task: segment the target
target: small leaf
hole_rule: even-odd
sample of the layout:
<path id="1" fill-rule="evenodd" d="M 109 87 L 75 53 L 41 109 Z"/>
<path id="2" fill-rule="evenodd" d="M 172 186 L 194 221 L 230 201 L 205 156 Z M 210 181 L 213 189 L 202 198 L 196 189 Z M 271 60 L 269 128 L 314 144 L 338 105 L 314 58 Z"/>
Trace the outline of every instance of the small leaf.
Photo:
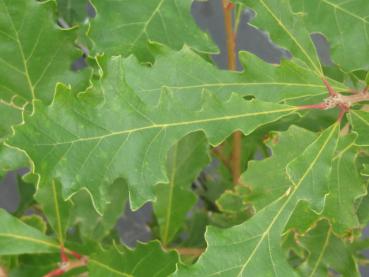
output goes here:
<path id="1" fill-rule="evenodd" d="M 118 55 L 128 56 L 133 53 L 142 61 L 153 61 L 153 56 L 149 45 L 153 42 L 157 42 L 168 46 L 173 49 L 179 50 L 185 43 L 197 51 L 207 53 L 216 53 L 217 49 L 208 36 L 198 29 L 190 13 L 190 7 L 193 0 L 152 0 L 148 1 L 144 0 L 127 1 L 123 0 L 92 0 L 93 4 L 96 10 L 97 14 L 96 18 L 92 21 L 88 35 L 95 44 L 95 51 L 100 53 L 104 52 L 107 56 Z"/>
<path id="2" fill-rule="evenodd" d="M 39 231 L 27 225 L 21 221 L 10 215 L 4 210 L 0 209 L 0 255 L 11 255 L 44 253 L 51 253 L 59 251 L 59 245 L 52 239 L 43 234 Z"/>
<path id="3" fill-rule="evenodd" d="M 82 191 L 74 195 L 71 200 L 73 203 L 73 207 L 71 212 L 73 219 L 72 219 L 79 227 L 82 237 L 94 241 L 99 241 L 105 237 L 114 227 L 122 213 L 128 197 L 127 184 L 121 179 L 117 179 L 109 188 L 109 202 L 107 205 L 103 215 L 98 214 L 92 204 L 90 195 L 86 191 Z"/>
<path id="4" fill-rule="evenodd" d="M 38 185 L 37 191 L 35 196 L 35 200 L 41 205 L 43 211 L 46 216 L 49 223 L 54 230 L 57 236 L 57 238 L 60 244 L 63 245 L 65 241 L 65 234 L 70 223 L 70 213 L 71 205 L 70 201 L 65 201 L 62 197 L 61 190 L 61 186 L 59 182 L 54 180 L 47 182 L 41 181 Z"/>
<path id="5" fill-rule="evenodd" d="M 199 174 L 202 169 L 209 163 L 208 148 L 207 141 L 203 133 L 193 133 L 185 137 L 172 147 L 169 152 L 167 162 L 167 173 L 169 177 L 169 184 L 158 184 L 155 189 L 157 199 L 153 206 L 154 210 L 160 229 L 161 238 L 163 245 L 167 245 L 174 237 L 184 222 L 188 212 L 196 202 L 197 198 L 191 190 L 191 184 Z"/>
<path id="6" fill-rule="evenodd" d="M 269 147 L 271 147 L 272 153 L 271 157 L 261 161 L 249 161 L 248 170 L 241 175 L 241 183 L 250 188 L 251 191 L 248 196 L 257 210 L 261 209 L 285 193 L 286 191 L 291 185 L 289 178 L 285 173 L 285 168 L 289 162 L 301 153 L 301 149 L 305 149 L 316 136 L 314 133 L 300 127 L 295 126 L 291 126 L 287 132 L 272 134 L 269 143 Z"/>
<path id="7" fill-rule="evenodd" d="M 177 255 L 174 251 L 168 252 L 163 252 L 158 242 L 154 241 L 147 244 L 139 244 L 134 250 L 119 248 L 111 248 L 106 250 L 102 250 L 94 255 L 93 254 L 89 260 L 88 267 L 89 276 L 93 277 L 96 276 L 110 276 L 143 277 L 152 276 L 165 277 L 170 275 L 174 270 L 178 259 Z"/>
<path id="8" fill-rule="evenodd" d="M 366 194 L 366 186 L 360 177 L 360 173 L 357 166 L 357 158 L 358 154 L 357 150 L 352 146 L 356 138 L 355 134 L 350 136 L 341 137 L 336 157 L 333 160 L 333 167 L 329 183 L 330 191 L 327 197 L 323 215 L 327 217 L 331 222 L 333 226 L 333 230 L 337 233 L 341 234 L 350 229 L 360 228 L 360 225 L 356 213 L 355 201 Z"/>
<path id="9" fill-rule="evenodd" d="M 349 248 L 343 241 L 334 235 L 332 228 L 327 221 L 320 221 L 316 227 L 308 233 L 299 238 L 299 242 L 305 249 L 309 251 L 309 259 L 298 268 L 302 272 L 303 276 L 328 276 L 331 270 L 342 274 L 342 276 L 360 276 L 357 265 Z"/>

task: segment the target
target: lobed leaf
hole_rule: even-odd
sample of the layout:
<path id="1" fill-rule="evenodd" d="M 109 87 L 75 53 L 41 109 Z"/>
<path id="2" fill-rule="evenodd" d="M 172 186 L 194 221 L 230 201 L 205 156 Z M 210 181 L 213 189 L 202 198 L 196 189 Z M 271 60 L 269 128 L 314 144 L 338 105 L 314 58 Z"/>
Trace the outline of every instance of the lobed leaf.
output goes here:
<path id="1" fill-rule="evenodd" d="M 160 230 L 160 234 L 163 245 L 167 245 L 175 236 L 184 222 L 188 212 L 196 202 L 197 198 L 191 190 L 191 184 L 196 178 L 204 167 L 209 163 L 208 148 L 206 137 L 201 133 L 192 133 L 182 139 L 169 150 L 166 166 L 169 179 L 169 183 L 165 184 L 158 184 L 155 189 L 156 195 L 156 200 L 153 205 L 154 210 Z"/>
<path id="2" fill-rule="evenodd" d="M 314 229 L 299 238 L 299 242 L 309 253 L 308 259 L 302 264 L 298 268 L 302 276 L 328 276 L 332 270 L 339 273 L 343 276 L 360 276 L 359 271 L 351 250 L 348 245 L 334 234 L 332 228 L 327 221 L 320 221 Z"/>
<path id="3" fill-rule="evenodd" d="M 217 48 L 211 41 L 207 35 L 198 29 L 190 13 L 190 7 L 193 0 L 152 0 L 148 1 L 144 0 L 127 1 L 123 0 L 92 0 L 93 4 L 97 12 L 97 16 L 92 22 L 88 35 L 94 43 L 95 51 L 110 56 L 119 54 L 125 56 L 132 54 L 136 56 L 142 61 L 153 61 L 153 54 L 150 45 L 154 42 L 166 45 L 173 49 L 179 50 L 185 44 L 200 52 L 209 53 L 217 53 Z"/>
<path id="4" fill-rule="evenodd" d="M 59 251 L 59 245 L 54 240 L 40 232 L 40 231 L 31 227 L 14 217 L 9 214 L 4 210 L 0 209 L 0 255 L 17 255 L 22 254 L 51 253 Z"/>
<path id="5" fill-rule="evenodd" d="M 106 250 L 102 250 L 91 256 L 88 267 L 89 276 L 111 276 L 142 277 L 151 276 L 166 277 L 175 270 L 175 265 L 178 260 L 178 256 L 174 251 L 168 252 L 164 252 L 161 248 L 159 242 L 154 241 L 147 244 L 140 244 L 133 250 L 118 248 L 111 248 Z"/>
<path id="6" fill-rule="evenodd" d="M 303 14 L 303 25 L 308 29 L 310 33 L 322 33 L 327 39 L 330 45 L 332 59 L 340 66 L 349 70 L 369 69 L 369 22 L 368 18 L 369 14 L 369 7 L 366 0 L 351 1 L 329 0 L 305 0 L 301 1 L 290 1 L 292 8 L 295 13 Z"/>
<path id="7" fill-rule="evenodd" d="M 208 228 L 206 239 L 208 243 L 207 251 L 203 254 L 195 265 L 187 268 L 183 267 L 176 272 L 175 276 L 210 276 L 214 275 L 225 276 L 274 276 L 278 275 L 285 276 L 292 276 L 296 275 L 286 260 L 281 245 L 281 236 L 289 218 L 293 212 L 298 202 L 302 200 L 308 201 L 315 207 L 320 207 L 325 198 L 327 178 L 326 172 L 331 172 L 331 163 L 336 147 L 339 129 L 338 124 L 334 124 L 310 144 L 302 153 L 287 165 L 287 171 L 292 184 L 286 193 L 258 212 L 249 220 L 242 224 L 226 230 Z M 219 257 L 219 253 L 227 257 L 226 260 Z M 318 174 L 321 178 L 313 178 Z"/>
<path id="8" fill-rule="evenodd" d="M 243 73 L 224 71 L 220 70 L 193 52 L 188 47 L 184 47 L 180 52 L 170 51 L 156 58 L 155 63 L 150 67 L 139 64 L 136 58 L 132 56 L 125 60 L 125 66 L 127 82 L 139 95 L 146 103 L 155 103 L 163 90 L 170 89 L 176 98 L 183 99 L 187 101 L 194 100 L 190 104 L 200 103 L 201 92 L 205 89 L 223 99 L 228 99 L 231 93 L 237 93 L 243 96 L 253 96 L 260 100 L 271 102 L 280 102 L 284 100 L 304 98 L 311 96 L 326 98 L 327 90 L 320 78 L 310 70 L 297 64 L 292 60 L 282 60 L 280 65 L 268 64 L 249 52 L 240 52 L 240 60 L 245 69 Z M 342 83 L 331 80 L 330 81 L 335 90 L 340 91 L 347 90 Z"/>
<path id="9" fill-rule="evenodd" d="M 218 145 L 237 128 L 246 134 L 265 124 L 272 122 L 296 112 L 297 107 L 254 101 L 246 101 L 234 94 L 227 102 L 220 102 L 216 97 L 206 94 L 201 109 L 188 107 L 178 100 L 171 97 L 169 93 L 164 93 L 158 105 L 148 107 L 137 97 L 125 83 L 122 59 L 118 57 L 111 60 L 105 78 L 90 92 L 76 96 L 64 92 L 57 95 L 51 106 L 47 107 L 40 102 L 36 102 L 36 112 L 25 119 L 26 124 L 17 128 L 15 136 L 10 139 L 9 143 L 25 150 L 34 162 L 35 166 L 34 171 L 40 175 L 41 182 L 56 179 L 63 185 L 63 194 L 66 199 L 83 188 L 88 190 L 95 200 L 94 204 L 97 211 L 101 213 L 105 207 L 107 186 L 120 177 L 126 178 L 129 187 L 132 207 L 136 209 L 148 200 L 154 199 L 153 185 L 168 182 L 163 162 L 171 145 L 187 134 L 200 130 L 206 134 L 211 145 Z"/>

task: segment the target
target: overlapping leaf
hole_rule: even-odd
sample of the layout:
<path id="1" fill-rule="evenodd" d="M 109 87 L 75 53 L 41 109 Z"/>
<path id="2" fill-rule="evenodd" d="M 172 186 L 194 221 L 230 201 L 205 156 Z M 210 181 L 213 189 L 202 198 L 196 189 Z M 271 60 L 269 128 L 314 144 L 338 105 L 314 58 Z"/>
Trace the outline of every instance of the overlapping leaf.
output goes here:
<path id="1" fill-rule="evenodd" d="M 84 83 L 81 75 L 73 73 L 70 69 L 73 60 L 79 57 L 81 52 L 72 45 L 76 35 L 74 30 L 63 30 L 58 27 L 53 17 L 53 12 L 55 8 L 55 3 L 51 1 L 43 2 L 24 0 L 16 1 L 0 0 L 0 12 L 1 16 L 0 27 L 0 34 L 3 47 L 0 51 L 1 70 L 0 85 L 1 99 L 9 103 L 16 103 L 13 98 L 18 97 L 25 102 L 34 99 L 41 99 L 47 102 L 51 101 L 55 88 L 56 82 L 63 82 L 67 84 L 78 84 L 83 88 Z"/>
<path id="2" fill-rule="evenodd" d="M 118 248 L 113 248 L 105 250 L 102 250 L 91 256 L 88 267 L 89 276 L 124 276 L 128 277 L 130 276 L 141 277 L 152 276 L 165 277 L 170 275 L 175 270 L 175 266 L 178 260 L 177 254 L 173 251 L 169 252 L 164 252 L 161 248 L 159 243 L 154 241 L 147 244 L 140 244 L 133 250 Z"/>
<path id="3" fill-rule="evenodd" d="M 133 208 L 137 208 L 145 202 L 154 198 L 153 185 L 168 182 L 163 162 L 170 147 L 183 136 L 200 129 L 205 132 L 211 145 L 217 145 L 237 128 L 247 134 L 264 124 L 272 122 L 296 112 L 297 107 L 254 101 L 246 101 L 234 94 L 227 102 L 220 102 L 215 96 L 204 94 L 202 109 L 187 107 L 180 100 L 172 98 L 169 93 L 163 93 L 159 105 L 147 107 L 131 90 L 125 83 L 124 78 L 122 58 L 115 58 L 110 61 L 105 78 L 97 84 L 95 90 L 79 96 L 74 96 L 65 92 L 59 93 L 51 106 L 47 107 L 37 102 L 35 115 L 26 117 L 26 124 L 16 129 L 16 134 L 9 143 L 25 150 L 35 163 L 35 171 L 45 180 L 58 179 L 63 186 L 63 197 L 69 197 L 84 187 L 95 197 L 95 206 L 100 213 L 105 205 L 107 185 L 119 177 L 125 177 L 128 182 Z"/>
<path id="4" fill-rule="evenodd" d="M 116 55 L 120 54 L 124 56 L 135 54 L 139 59 L 144 61 L 153 60 L 153 54 L 150 45 L 153 42 L 157 42 L 178 50 L 185 44 L 190 46 L 200 52 L 213 53 L 217 52 L 217 48 L 211 41 L 207 35 L 198 29 L 190 13 L 190 7 L 193 0 L 153 0 L 149 1 L 143 0 L 130 1 L 122 0 L 94 0 L 92 4 L 96 7 L 97 15 L 91 24 L 88 36 L 93 40 L 95 47 L 95 51 L 109 55 Z"/>
<path id="5" fill-rule="evenodd" d="M 302 200 L 308 201 L 315 209 L 322 209 L 327 187 L 327 172 L 331 172 L 331 163 L 336 147 L 339 128 L 337 123 L 326 130 L 303 151 L 303 153 L 294 159 L 288 164 L 286 169 L 292 184 L 285 194 L 258 212 L 251 219 L 240 225 L 227 230 L 209 228 L 207 234 L 208 249 L 195 265 L 189 268 L 181 268 L 175 276 L 210 276 L 214 275 L 223 276 L 295 276 L 294 272 L 286 260 L 281 245 L 281 235 L 297 203 Z M 219 253 L 227 257 L 225 261 Z"/>
<path id="6" fill-rule="evenodd" d="M 309 253 L 308 259 L 297 268 L 303 276 L 328 276 L 330 271 L 334 270 L 334 271 L 339 273 L 343 276 L 360 276 L 358 268 L 352 253 L 348 245 L 346 245 L 344 241 L 334 235 L 332 228 L 326 221 L 321 221 L 314 229 L 300 238 L 299 237 L 299 242 Z"/>
<path id="7" fill-rule="evenodd" d="M 73 207 L 71 211 L 73 223 L 78 225 L 82 237 L 90 240 L 99 241 L 108 235 L 110 231 L 114 228 L 118 220 L 121 215 L 128 198 L 127 183 L 118 178 L 109 188 L 108 202 L 109 201 L 103 215 L 98 214 L 92 205 L 90 195 L 85 191 L 78 193 L 72 197 Z"/>
<path id="8" fill-rule="evenodd" d="M 156 201 L 153 206 L 156 217 L 159 225 L 161 238 L 163 245 L 167 245 L 174 237 L 184 222 L 188 212 L 196 202 L 196 197 L 191 190 L 191 183 L 195 180 L 197 176 L 209 161 L 207 140 L 202 133 L 194 133 L 185 137 L 172 147 L 168 154 L 167 167 L 167 173 L 169 177 L 169 183 L 156 185 Z"/>
<path id="9" fill-rule="evenodd" d="M 265 101 L 276 102 L 288 99 L 294 99 L 320 95 L 325 98 L 327 91 L 321 79 L 310 70 L 288 60 L 283 60 L 280 65 L 267 64 L 255 55 L 245 52 L 240 52 L 240 59 L 246 70 L 241 73 L 222 71 L 192 52 L 188 47 L 184 47 L 180 52 L 168 52 L 158 57 L 152 67 L 140 65 L 134 57 L 128 58 L 125 62 L 126 76 L 128 84 L 139 94 L 141 98 L 149 103 L 155 103 L 163 89 L 168 88 L 173 92 L 176 98 L 184 99 L 188 101 L 192 99 L 198 102 L 202 90 L 206 89 L 226 100 L 232 92 L 247 96 L 254 96 L 258 99 Z M 331 80 L 332 86 L 338 91 L 347 90 L 343 84 Z"/>
<path id="10" fill-rule="evenodd" d="M 360 177 L 360 173 L 357 164 L 358 151 L 353 147 L 356 137 L 355 135 L 341 138 L 337 153 L 333 161 L 333 167 L 329 181 L 330 191 L 329 195 L 327 197 L 323 215 L 327 217 L 331 222 L 333 226 L 333 230 L 337 233 L 342 233 L 346 232 L 350 229 L 359 228 L 360 226 L 359 221 L 356 215 L 356 210 L 354 203 L 360 196 L 364 196 L 366 192 L 365 184 Z"/>
<path id="11" fill-rule="evenodd" d="M 256 16 L 250 23 L 269 33 L 271 38 L 276 44 L 290 51 L 292 55 L 305 62 L 306 65 L 319 77 L 323 76 L 323 72 L 315 46 L 309 31 L 304 24 L 304 14 L 300 13 L 294 12 L 289 1 L 273 0 L 258 0 L 254 1 L 244 0 L 240 0 L 242 3 L 251 8 L 256 12 Z"/>
<path id="12" fill-rule="evenodd" d="M 369 126 L 369 113 L 365 111 L 355 110 L 351 110 L 350 115 L 350 120 L 353 131 L 357 133 L 358 137 L 356 141 L 356 144 L 362 146 L 368 146 L 369 144 L 368 128 Z"/>
<path id="13" fill-rule="evenodd" d="M 248 169 L 241 177 L 241 183 L 250 188 L 251 192 L 248 197 L 250 197 L 253 204 L 257 210 L 264 207 L 268 204 L 281 196 L 291 185 L 289 178 L 285 173 L 285 168 L 289 162 L 301 153 L 301 149 L 305 149 L 316 136 L 314 133 L 299 127 L 293 126 L 286 132 L 274 135 L 270 142 L 270 146 L 272 147 L 272 156 L 262 161 L 250 161 Z"/>
<path id="14" fill-rule="evenodd" d="M 59 245 L 52 239 L 48 237 L 42 233 L 38 230 L 31 227 L 14 217 L 13 217 L 4 210 L 0 210 L 0 255 L 12 255 L 30 253 L 28 254 L 45 253 L 53 253 L 59 251 Z"/>
<path id="15" fill-rule="evenodd" d="M 26 104 L 35 99 L 40 99 L 46 102 L 50 102 L 54 94 L 56 83 L 61 82 L 74 85 L 75 89 L 83 88 L 88 84 L 89 70 L 77 74 L 71 71 L 71 63 L 82 53 L 73 46 L 76 35 L 74 30 L 61 30 L 56 24 L 54 17 L 55 3 L 51 1 L 39 2 L 31 0 L 22 0 L 16 1 L 0 0 L 0 38 L 2 46 L 0 50 L 0 110 L 1 114 L 0 125 L 0 142 L 6 139 L 11 132 L 10 126 L 23 122 L 21 116 Z M 12 165 L 19 167 L 26 164 L 16 164 L 12 162 L 7 162 L 2 165 L 1 170 L 12 169 Z M 12 149 L 12 154 L 19 161 L 22 154 Z M 1 152 L 5 151 L 9 154 L 10 150 L 1 145 Z M 2 161 L 7 157 L 1 157 Z M 33 109 L 28 107 L 27 111 Z"/>
<path id="16" fill-rule="evenodd" d="M 348 70 L 369 69 L 369 7 L 366 0 L 345 1 L 335 0 L 312 0 L 294 1 L 290 1 L 293 11 L 297 14 L 301 14 L 303 19 L 303 26 L 307 28 L 311 33 L 321 33 L 326 36 L 330 46 L 332 58 L 337 64 Z"/>

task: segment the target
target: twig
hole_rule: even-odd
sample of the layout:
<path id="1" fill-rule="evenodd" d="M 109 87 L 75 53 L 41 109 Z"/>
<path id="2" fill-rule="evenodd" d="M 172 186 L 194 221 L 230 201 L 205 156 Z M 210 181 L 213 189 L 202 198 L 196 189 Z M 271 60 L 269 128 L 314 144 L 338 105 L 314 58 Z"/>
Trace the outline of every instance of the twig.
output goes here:
<path id="1" fill-rule="evenodd" d="M 229 70 L 236 70 L 236 40 L 235 33 L 233 29 L 232 11 L 235 5 L 228 0 L 222 0 L 223 5 L 224 21 L 226 36 L 227 45 L 228 67 Z M 242 152 L 241 154 L 242 144 L 242 134 L 239 130 L 233 134 L 233 142 L 231 158 L 232 179 L 234 184 L 238 184 L 238 182 L 241 172 L 241 158 Z"/>
<path id="2" fill-rule="evenodd" d="M 222 147 L 220 146 L 213 148 L 212 151 L 215 156 L 229 169 L 232 169 L 232 166 L 229 159 L 223 154 Z"/>
<path id="3" fill-rule="evenodd" d="M 85 266 L 87 265 L 88 259 L 86 256 L 83 256 L 74 251 L 65 248 L 63 243 L 62 245 L 61 243 L 60 250 L 60 256 L 61 262 L 59 263 L 59 267 L 51 271 L 45 275 L 43 276 L 46 277 L 51 277 L 60 276 L 69 271 L 75 268 Z M 72 261 L 69 259 L 68 255 L 70 255 L 77 259 Z"/>
<path id="4" fill-rule="evenodd" d="M 338 107 L 340 110 L 337 121 L 341 122 L 344 116 L 350 109 L 353 104 L 363 102 L 369 101 L 369 94 L 368 92 L 369 88 L 365 88 L 360 92 L 355 94 L 349 95 L 343 95 L 334 91 L 332 87 L 328 83 L 327 81 L 323 80 L 327 87 L 329 93 L 329 97 L 327 98 L 321 103 L 316 104 L 299 106 L 300 110 L 310 109 L 314 109 L 325 110 L 332 109 Z"/>

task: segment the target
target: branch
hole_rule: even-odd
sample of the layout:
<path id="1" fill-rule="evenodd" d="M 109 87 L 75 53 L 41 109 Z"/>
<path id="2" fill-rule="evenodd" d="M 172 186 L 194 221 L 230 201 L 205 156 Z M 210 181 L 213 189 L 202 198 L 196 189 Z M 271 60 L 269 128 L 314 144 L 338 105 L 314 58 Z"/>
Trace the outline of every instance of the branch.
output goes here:
<path id="1" fill-rule="evenodd" d="M 232 170 L 232 166 L 229 159 L 223 154 L 222 147 L 220 146 L 213 148 L 212 151 L 215 156 L 229 169 Z"/>
<path id="2" fill-rule="evenodd" d="M 235 5 L 228 0 L 222 0 L 223 5 L 224 21 L 226 36 L 227 45 L 228 65 L 228 70 L 236 70 L 236 38 L 235 33 L 233 29 L 232 11 Z M 239 130 L 233 134 L 233 144 L 231 158 L 232 179 L 234 184 L 238 184 L 238 181 L 241 174 L 241 158 L 242 152 L 241 154 L 242 144 L 242 134 Z"/>

